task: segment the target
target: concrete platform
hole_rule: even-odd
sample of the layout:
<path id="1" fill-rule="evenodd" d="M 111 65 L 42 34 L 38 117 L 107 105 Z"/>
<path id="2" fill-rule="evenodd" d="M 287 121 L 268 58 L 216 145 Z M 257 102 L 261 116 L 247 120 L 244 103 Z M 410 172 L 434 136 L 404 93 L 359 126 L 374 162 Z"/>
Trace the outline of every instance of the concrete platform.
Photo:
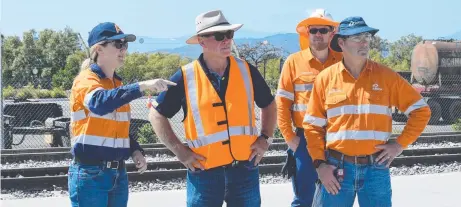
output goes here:
<path id="1" fill-rule="evenodd" d="M 433 174 L 413 176 L 396 176 L 392 178 L 393 192 L 393 206 L 414 207 L 461 207 L 461 171 L 454 173 Z M 143 192 L 130 194 L 129 206 L 152 206 L 159 207 L 168 206 L 181 207 L 185 206 L 185 190 L 167 191 Z M 262 206 L 274 207 L 289 206 L 293 196 L 291 184 L 271 184 L 261 186 L 262 196 Z M 39 198 L 15 200 L 8 200 L 0 201 L 2 207 L 22 207 L 39 206 L 54 207 L 71 206 L 68 197 L 54 197 L 52 198 Z"/>

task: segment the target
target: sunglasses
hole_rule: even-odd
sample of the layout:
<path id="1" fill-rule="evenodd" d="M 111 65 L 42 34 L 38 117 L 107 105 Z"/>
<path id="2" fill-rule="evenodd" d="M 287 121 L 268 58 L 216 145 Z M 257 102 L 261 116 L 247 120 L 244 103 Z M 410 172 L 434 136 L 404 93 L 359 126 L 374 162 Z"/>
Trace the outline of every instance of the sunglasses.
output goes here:
<path id="1" fill-rule="evenodd" d="M 230 31 L 222 32 L 217 32 L 209 34 L 201 35 L 199 36 L 206 37 L 214 36 L 214 39 L 217 41 L 223 41 L 225 36 L 228 39 L 232 39 L 234 35 L 234 31 L 232 30 L 228 30 Z"/>
<path id="2" fill-rule="evenodd" d="M 309 30 L 309 33 L 312 34 L 317 34 L 317 32 L 320 32 L 322 34 L 326 34 L 331 31 L 327 28 L 313 28 Z"/>
<path id="3" fill-rule="evenodd" d="M 104 44 L 106 44 L 110 43 L 114 45 L 115 48 L 120 49 L 127 49 L 128 47 L 128 42 L 119 40 L 115 40 L 111 41 L 108 41 Z"/>

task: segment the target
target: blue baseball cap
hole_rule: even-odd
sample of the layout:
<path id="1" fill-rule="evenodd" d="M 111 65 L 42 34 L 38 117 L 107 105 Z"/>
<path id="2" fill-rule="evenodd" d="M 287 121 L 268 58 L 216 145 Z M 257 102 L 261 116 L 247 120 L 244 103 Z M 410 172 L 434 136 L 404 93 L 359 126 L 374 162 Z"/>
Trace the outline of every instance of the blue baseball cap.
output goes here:
<path id="1" fill-rule="evenodd" d="M 330 43 L 330 48 L 335 51 L 340 52 L 343 50 L 339 47 L 338 42 L 338 38 L 341 36 L 349 36 L 367 32 L 373 35 L 374 35 L 380 30 L 368 26 L 362 17 L 354 16 L 353 17 L 349 17 L 340 22 L 338 31 L 333 37 Z"/>
<path id="2" fill-rule="evenodd" d="M 91 47 L 97 43 L 108 40 L 116 40 L 125 39 L 126 42 L 132 42 L 136 40 L 136 36 L 132 34 L 124 34 L 122 30 L 115 23 L 109 22 L 105 22 L 99 24 L 92 29 L 89 35 L 88 40 L 89 47 Z"/>

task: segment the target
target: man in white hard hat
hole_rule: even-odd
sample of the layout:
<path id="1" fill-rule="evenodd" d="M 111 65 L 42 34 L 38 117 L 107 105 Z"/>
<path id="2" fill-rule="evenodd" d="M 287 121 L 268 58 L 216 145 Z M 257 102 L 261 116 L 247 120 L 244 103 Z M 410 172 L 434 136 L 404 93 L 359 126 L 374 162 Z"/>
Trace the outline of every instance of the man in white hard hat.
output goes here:
<path id="1" fill-rule="evenodd" d="M 224 200 L 228 206 L 248 207 L 261 206 L 259 183 L 259 171 L 258 164 L 272 141 L 272 137 L 276 123 L 276 110 L 274 98 L 267 84 L 257 69 L 243 60 L 231 55 L 231 49 L 234 32 L 241 28 L 243 24 L 230 24 L 226 19 L 221 11 L 217 10 L 200 14 L 196 19 L 196 34 L 187 40 L 187 44 L 199 44 L 202 48 L 203 52 L 198 59 L 181 67 L 170 80 L 178 84 L 172 87 L 165 93 L 161 93 L 157 99 L 158 106 L 150 109 L 151 113 L 149 117 L 155 131 L 162 141 L 178 158 L 188 168 L 187 175 L 187 206 L 222 206 Z M 167 119 L 173 117 L 182 107 L 184 112 L 184 126 L 186 139 L 188 146 L 184 146 L 174 133 Z M 256 129 L 255 102 L 261 110 L 261 130 Z"/>
<path id="2" fill-rule="evenodd" d="M 302 21 L 298 24 L 296 29 L 300 36 L 300 41 L 301 51 L 291 54 L 287 59 L 283 66 L 276 96 L 278 125 L 285 140 L 289 147 L 287 151 L 287 161 L 282 171 L 282 173 L 292 179 L 293 189 L 295 196 L 291 206 L 311 206 L 315 189 L 315 183 L 318 178 L 310 156 L 307 150 L 306 139 L 304 135 L 303 122 L 304 114 L 306 110 L 315 77 L 324 69 L 341 60 L 342 54 L 331 50 L 328 45 L 338 24 L 326 10 L 322 9 L 316 9 L 309 18 Z M 293 132 L 293 126 L 297 129 Z"/>

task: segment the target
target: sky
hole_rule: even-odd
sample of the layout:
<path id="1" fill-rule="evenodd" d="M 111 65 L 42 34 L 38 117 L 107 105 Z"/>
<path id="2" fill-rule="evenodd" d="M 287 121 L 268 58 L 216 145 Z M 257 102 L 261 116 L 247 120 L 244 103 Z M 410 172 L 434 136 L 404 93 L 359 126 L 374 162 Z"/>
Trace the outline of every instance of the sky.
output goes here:
<path id="1" fill-rule="evenodd" d="M 98 23 L 107 21 L 116 22 L 125 33 L 133 33 L 139 36 L 170 38 L 179 37 L 196 32 L 194 22 L 197 15 L 206 11 L 220 9 L 231 23 L 240 23 L 244 24 L 242 29 L 270 34 L 277 33 L 294 33 L 296 24 L 306 17 L 316 8 L 326 8 L 337 22 L 349 16 L 362 16 L 369 26 L 380 29 L 378 35 L 389 40 L 394 41 L 405 35 L 412 33 L 428 38 L 434 38 L 451 35 L 461 30 L 461 0 L 455 0 L 387 0 L 383 1 L 351 0 L 328 0 L 318 1 L 296 0 L 235 0 L 231 1 L 207 0 L 192 1 L 180 0 L 80 0 L 1 0 L 0 28 L 3 35 L 16 35 L 21 36 L 23 32 L 33 28 L 39 31 L 48 28 L 60 30 L 68 26 L 76 31 L 81 32 L 83 37 Z"/>

